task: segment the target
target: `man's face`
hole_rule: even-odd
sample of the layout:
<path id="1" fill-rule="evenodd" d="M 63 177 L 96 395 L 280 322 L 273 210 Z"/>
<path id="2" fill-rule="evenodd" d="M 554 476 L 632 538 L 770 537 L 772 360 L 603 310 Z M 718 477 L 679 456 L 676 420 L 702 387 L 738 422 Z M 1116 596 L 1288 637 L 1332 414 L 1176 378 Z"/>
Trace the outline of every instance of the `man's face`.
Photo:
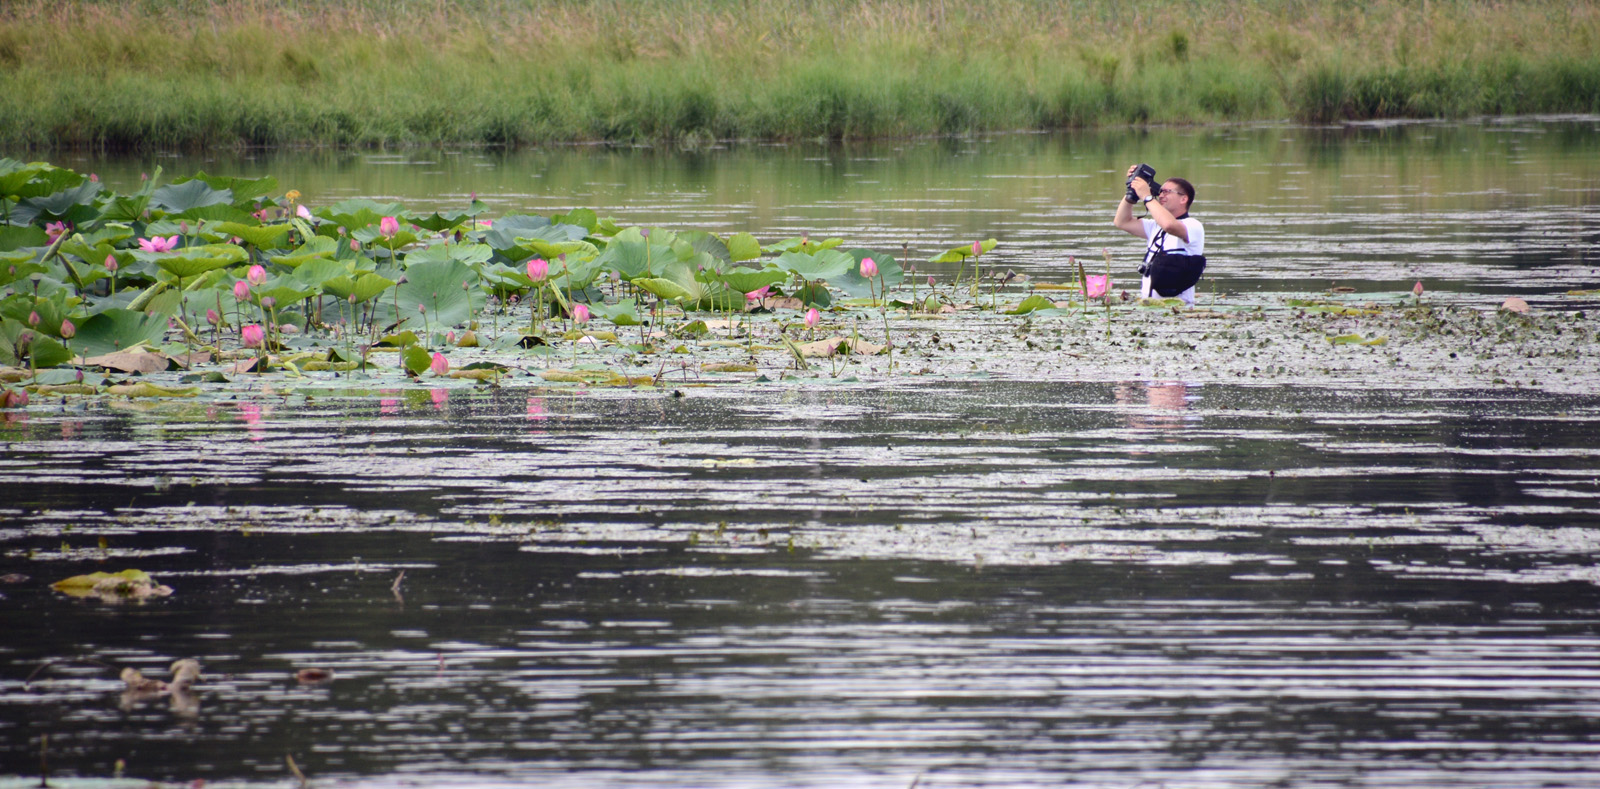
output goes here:
<path id="1" fill-rule="evenodd" d="M 1176 183 L 1169 181 L 1162 184 L 1158 192 L 1157 200 L 1162 206 L 1175 215 L 1181 215 L 1185 211 L 1187 203 L 1187 197 L 1182 190 Z"/>

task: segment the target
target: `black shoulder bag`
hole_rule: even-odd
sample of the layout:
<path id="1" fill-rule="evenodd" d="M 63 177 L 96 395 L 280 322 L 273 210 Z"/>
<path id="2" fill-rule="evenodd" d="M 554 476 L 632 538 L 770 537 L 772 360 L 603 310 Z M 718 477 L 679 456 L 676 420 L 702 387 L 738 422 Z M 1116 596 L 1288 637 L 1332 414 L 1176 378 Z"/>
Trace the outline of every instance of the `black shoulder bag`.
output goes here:
<path id="1" fill-rule="evenodd" d="M 1151 288 L 1153 292 L 1165 298 L 1175 297 L 1197 284 L 1206 266 L 1205 255 L 1191 255 L 1179 253 L 1169 253 L 1164 250 L 1164 243 L 1167 232 L 1163 229 L 1154 236 L 1148 246 L 1145 264 L 1141 266 L 1140 273 L 1151 278 Z"/>

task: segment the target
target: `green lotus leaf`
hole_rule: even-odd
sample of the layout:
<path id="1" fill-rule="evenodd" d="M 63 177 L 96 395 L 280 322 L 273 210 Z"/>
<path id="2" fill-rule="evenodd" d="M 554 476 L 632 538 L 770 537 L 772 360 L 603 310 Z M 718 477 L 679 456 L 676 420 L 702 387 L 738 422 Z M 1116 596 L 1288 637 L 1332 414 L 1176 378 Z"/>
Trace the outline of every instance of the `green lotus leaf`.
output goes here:
<path id="1" fill-rule="evenodd" d="M 192 181 L 200 181 L 218 191 L 226 191 L 230 193 L 233 204 L 237 206 L 243 206 L 259 197 L 269 194 L 277 190 L 278 184 L 276 177 L 270 175 L 255 179 L 221 176 L 211 176 L 202 171 L 191 177 L 179 177 L 172 182 L 176 186 Z"/>
<path id="2" fill-rule="evenodd" d="M 970 244 L 950 249 L 929 259 L 930 263 L 946 263 L 959 262 L 974 256 Z M 999 242 L 993 238 L 980 242 L 980 252 L 986 254 L 997 246 Z"/>
<path id="3" fill-rule="evenodd" d="M 662 299 L 681 303 L 692 297 L 689 289 L 672 280 L 663 278 L 638 278 L 633 280 L 632 284 Z"/>
<path id="4" fill-rule="evenodd" d="M 334 239 L 321 236 L 314 236 L 299 247 L 286 254 L 278 255 L 271 258 L 272 262 L 292 268 L 297 268 L 310 261 L 330 259 L 340 252 L 340 244 Z"/>
<path id="5" fill-rule="evenodd" d="M 518 237 L 533 238 L 539 230 L 552 224 L 550 220 L 542 216 L 513 214 L 505 216 L 494 222 L 490 230 L 484 234 L 483 241 L 502 254 L 513 257 L 518 248 Z"/>
<path id="6" fill-rule="evenodd" d="M 228 221 L 207 227 L 210 232 L 219 233 L 227 237 L 237 237 L 259 249 L 276 249 L 284 247 L 283 243 L 291 228 L 287 224 L 264 225 L 251 225 Z"/>
<path id="7" fill-rule="evenodd" d="M 400 203 L 381 204 L 367 198 L 356 198 L 343 201 L 313 212 L 317 216 L 324 218 L 336 226 L 343 227 L 350 233 L 369 226 L 377 226 L 384 217 L 396 217 L 402 220 L 403 225 L 406 221 L 407 212 Z"/>
<path id="8" fill-rule="evenodd" d="M 0 158 L 0 197 L 16 202 L 29 198 L 44 197 L 78 186 L 86 180 L 84 176 L 72 170 L 41 162 L 24 163 L 7 158 Z"/>
<path id="9" fill-rule="evenodd" d="M 332 279 L 349 275 L 348 270 L 342 262 L 325 258 L 314 258 L 308 260 L 298 267 L 289 275 L 289 279 L 299 287 L 321 291 L 325 282 Z"/>
<path id="10" fill-rule="evenodd" d="M 883 290 L 887 287 L 894 287 L 904 279 L 904 272 L 893 256 L 886 253 L 865 249 L 853 249 L 848 254 L 853 264 L 840 274 L 826 278 L 828 283 L 854 297 L 865 297 L 875 293 L 881 296 Z M 860 261 L 868 257 L 873 258 L 880 275 L 869 280 L 860 274 Z"/>
<path id="11" fill-rule="evenodd" d="M 638 304 L 632 300 L 626 300 L 613 305 L 591 303 L 589 307 L 593 314 L 608 319 L 616 326 L 640 326 L 642 322 L 638 314 Z"/>
<path id="12" fill-rule="evenodd" d="M 154 253 L 135 253 L 149 255 L 149 259 L 163 270 L 180 279 L 189 279 L 213 270 L 233 265 L 236 261 L 228 257 L 215 257 L 196 254 Z"/>
<path id="13" fill-rule="evenodd" d="M 83 357 L 88 358 L 129 348 L 141 343 L 158 344 L 167 329 L 167 319 L 164 314 L 148 315 L 140 311 L 112 307 L 90 317 L 80 325 L 72 345 Z"/>
<path id="14" fill-rule="evenodd" d="M 648 273 L 647 247 L 643 239 L 630 241 L 614 240 L 595 259 L 595 264 L 603 270 L 616 271 L 624 281 L 631 281 Z"/>
<path id="15" fill-rule="evenodd" d="M 170 214 L 178 214 L 197 208 L 215 205 L 232 205 L 233 193 L 227 189 L 216 189 L 201 180 L 190 180 L 155 189 L 150 202 L 152 209 L 160 210 Z"/>
<path id="16" fill-rule="evenodd" d="M 721 272 L 719 280 L 733 290 L 742 293 L 747 293 L 785 281 L 791 276 L 790 272 L 773 268 L 758 270 L 741 267 L 737 267 Z"/>
<path id="17" fill-rule="evenodd" d="M 802 252 L 785 252 L 773 261 L 772 265 L 779 269 L 792 272 L 808 280 L 822 279 L 826 280 L 841 276 L 857 263 L 851 256 L 833 249 L 826 249 L 810 254 Z"/>
<path id="18" fill-rule="evenodd" d="M 347 300 L 353 295 L 357 303 L 363 303 L 383 293 L 395 285 L 395 281 L 373 273 L 365 273 L 353 279 L 348 275 L 325 280 L 321 287 L 325 293 Z"/>
<path id="19" fill-rule="evenodd" d="M 425 348 L 419 345 L 411 345 L 402 352 L 402 365 L 410 375 L 420 375 L 430 369 L 432 359 L 430 352 Z"/>
<path id="20" fill-rule="evenodd" d="M 0 225 L 0 251 L 9 252 L 20 249 L 32 247 L 45 247 L 49 242 L 49 238 L 44 229 L 36 225 L 21 227 Z"/>
<path id="21" fill-rule="evenodd" d="M 728 246 L 719 238 L 713 234 L 702 230 L 691 230 L 678 233 L 678 242 L 688 244 L 690 253 L 705 253 L 716 261 L 715 267 L 719 269 L 731 264 L 733 260 Z M 680 252 L 680 257 L 686 257 L 690 256 Z"/>
<path id="22" fill-rule="evenodd" d="M 406 271 L 406 281 L 399 285 L 396 297 L 400 312 L 396 319 L 406 328 L 453 326 L 468 321 L 476 310 L 482 307 L 483 296 L 476 296 L 477 272 L 458 261 L 451 260 L 439 262 L 428 262 L 408 267 Z M 426 308 L 426 319 L 421 311 L 419 307 Z"/>
<path id="23" fill-rule="evenodd" d="M 368 248 L 373 250 L 398 251 L 418 241 L 418 237 L 409 229 L 409 225 L 402 224 L 401 229 L 393 236 L 384 236 L 378 226 L 374 225 L 359 229 L 352 233 L 352 237 Z"/>
<path id="24" fill-rule="evenodd" d="M 0 320 L 0 364 L 41 368 L 53 367 L 70 360 L 73 356 L 61 343 L 20 322 L 7 317 Z"/>
<path id="25" fill-rule="evenodd" d="M 1055 306 L 1053 301 L 1043 295 L 1037 294 L 1033 294 L 1024 299 L 1015 309 L 1006 311 L 1007 314 L 1027 314 L 1038 310 L 1051 309 Z"/>
<path id="26" fill-rule="evenodd" d="M 551 215 L 550 220 L 552 224 L 564 224 L 578 226 L 584 228 L 586 235 L 593 234 L 600 225 L 600 221 L 596 212 L 587 208 L 578 208 L 564 214 Z"/>
<path id="27" fill-rule="evenodd" d="M 275 300 L 275 309 L 280 311 L 314 295 L 318 292 L 313 289 L 300 290 L 286 285 L 278 285 L 274 287 L 252 291 L 251 298 L 258 306 L 263 298 L 271 298 Z"/>
<path id="28" fill-rule="evenodd" d="M 738 233 L 729 238 L 727 242 L 727 246 L 732 262 L 738 262 L 759 258 L 762 253 L 762 249 L 757 239 L 749 233 Z"/>
<path id="29" fill-rule="evenodd" d="M 33 197 L 22 200 L 11 213 L 11 221 L 21 224 L 29 224 L 46 220 L 64 220 L 80 226 L 98 219 L 101 212 L 95 203 L 102 190 L 101 183 L 90 181 L 85 181 L 75 187 L 64 189 L 45 197 Z"/>
<path id="30" fill-rule="evenodd" d="M 464 212 L 455 211 L 443 214 L 436 212 L 426 217 L 408 220 L 414 225 L 433 232 L 438 232 L 464 224 L 471 220 L 472 216 Z"/>

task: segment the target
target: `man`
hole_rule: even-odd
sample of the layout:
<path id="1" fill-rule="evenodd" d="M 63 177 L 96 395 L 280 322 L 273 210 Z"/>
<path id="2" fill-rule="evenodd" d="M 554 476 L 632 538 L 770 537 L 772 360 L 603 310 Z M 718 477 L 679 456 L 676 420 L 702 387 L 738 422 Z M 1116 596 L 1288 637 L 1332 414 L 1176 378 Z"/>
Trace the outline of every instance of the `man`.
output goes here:
<path id="1" fill-rule="evenodd" d="M 1119 204 L 1114 221 L 1115 226 L 1148 242 L 1141 271 L 1142 276 L 1141 297 L 1179 298 L 1193 307 L 1195 287 L 1205 266 L 1203 224 L 1188 214 L 1195 194 L 1192 184 L 1181 178 L 1168 178 L 1154 195 L 1149 179 L 1138 177 L 1128 184 L 1129 193 Z M 1135 218 L 1132 207 L 1140 202 L 1148 213 L 1148 218 Z M 1129 167 L 1128 176 L 1132 177 L 1138 169 L 1137 165 Z"/>

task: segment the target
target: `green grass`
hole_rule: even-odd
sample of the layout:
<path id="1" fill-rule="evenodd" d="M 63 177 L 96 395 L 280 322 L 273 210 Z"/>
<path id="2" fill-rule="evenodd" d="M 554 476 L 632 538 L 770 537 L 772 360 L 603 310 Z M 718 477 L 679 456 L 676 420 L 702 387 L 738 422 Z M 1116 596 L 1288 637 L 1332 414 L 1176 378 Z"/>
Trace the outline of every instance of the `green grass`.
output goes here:
<path id="1" fill-rule="evenodd" d="M 520 145 L 556 141 L 702 141 L 733 138 L 853 138 L 1137 124 L 1178 124 L 1289 118 L 1306 121 L 1600 111 L 1600 4 L 1531 0 L 1519 3 L 1444 2 L 1290 2 L 1202 0 L 1167 13 L 1120 0 L 911 0 L 457 0 L 345 0 L 328 2 L 7 0 L 0 21 L 0 143 L 9 147 L 149 148 L 295 144 L 376 145 L 448 142 Z"/>

